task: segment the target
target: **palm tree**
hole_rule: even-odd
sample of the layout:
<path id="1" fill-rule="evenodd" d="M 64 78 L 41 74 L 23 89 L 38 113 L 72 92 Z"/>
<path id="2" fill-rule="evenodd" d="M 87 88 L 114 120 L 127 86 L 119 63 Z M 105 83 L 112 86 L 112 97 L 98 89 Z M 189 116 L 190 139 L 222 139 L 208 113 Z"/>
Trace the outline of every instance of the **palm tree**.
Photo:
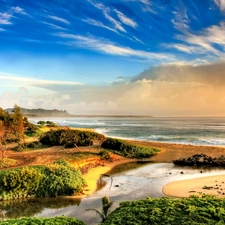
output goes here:
<path id="1" fill-rule="evenodd" d="M 104 222 L 109 214 L 110 214 L 109 211 L 112 206 L 113 202 L 110 201 L 109 197 L 105 196 L 106 197 L 102 197 L 102 212 L 98 211 L 100 210 L 94 209 L 87 209 L 84 211 L 92 211 L 96 212 L 97 216 L 98 214 L 99 216 L 100 217 L 102 221 L 100 222 Z"/>

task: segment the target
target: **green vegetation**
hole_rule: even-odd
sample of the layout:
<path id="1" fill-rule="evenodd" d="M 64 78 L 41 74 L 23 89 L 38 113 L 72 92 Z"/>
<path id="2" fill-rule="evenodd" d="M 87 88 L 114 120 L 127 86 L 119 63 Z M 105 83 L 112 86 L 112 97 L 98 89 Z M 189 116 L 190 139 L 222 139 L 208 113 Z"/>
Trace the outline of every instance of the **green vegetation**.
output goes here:
<path id="1" fill-rule="evenodd" d="M 208 156 L 204 154 L 196 154 L 192 156 L 191 157 L 178 159 L 173 161 L 173 163 L 177 165 L 188 166 L 207 166 L 224 167 L 225 165 L 225 157 L 223 155 L 217 158 L 215 157 Z"/>
<path id="2" fill-rule="evenodd" d="M 74 130 L 68 129 L 58 129 L 56 130 L 51 130 L 43 134 L 40 138 L 40 142 L 47 145 L 55 146 L 59 145 L 63 145 L 67 148 L 69 148 L 79 146 L 88 146 L 92 145 L 94 140 L 101 140 L 104 136 L 95 132 L 89 131 Z"/>
<path id="3" fill-rule="evenodd" d="M 110 201 L 109 197 L 105 196 L 103 197 L 102 198 L 102 211 L 100 212 L 99 210 L 95 209 L 87 209 L 84 211 L 92 211 L 96 213 L 101 219 L 102 222 L 104 222 L 110 213 L 110 211 L 109 211 L 112 206 L 113 202 Z"/>
<path id="4" fill-rule="evenodd" d="M 5 200 L 25 198 L 42 197 L 56 197 L 62 195 L 73 195 L 79 192 L 84 188 L 85 182 L 80 171 L 71 167 L 69 163 L 62 161 L 61 161 L 45 166 L 41 166 L 33 168 L 26 167 L 21 169 L 7 170 L 1 171 L 0 176 L 0 200 Z"/>
<path id="5" fill-rule="evenodd" d="M 120 203 L 120 207 L 111 213 L 101 225 L 113 225 L 111 224 L 120 225 L 150 225 L 148 224 L 159 225 L 163 224 L 166 225 L 213 225 L 211 224 L 221 225 L 225 224 L 225 199 L 220 199 L 216 197 L 212 196 L 205 196 L 201 197 L 193 196 L 192 197 L 179 199 L 167 198 L 160 198 L 154 199 L 150 198 L 129 202 L 124 202 Z"/>
<path id="6" fill-rule="evenodd" d="M 0 150 L 2 154 L 2 158 L 5 158 L 6 146 L 7 143 L 13 142 L 20 143 L 24 143 L 24 124 L 23 117 L 20 111 L 20 107 L 16 105 L 14 107 L 13 113 L 11 114 L 5 111 L 1 108 L 0 109 Z"/>
<path id="7" fill-rule="evenodd" d="M 150 148 L 133 144 L 129 143 L 126 141 L 121 140 L 112 138 L 108 138 L 102 143 L 101 147 L 107 149 L 109 149 L 116 153 L 126 157 L 133 158 L 148 158 L 154 156 L 159 150 L 152 148 Z"/>
<path id="8" fill-rule="evenodd" d="M 101 161 L 102 160 L 110 160 L 111 158 L 109 152 L 105 150 L 101 150 L 99 153 Z"/>
<path id="9" fill-rule="evenodd" d="M 51 218 L 29 218 L 11 219 L 3 221 L 0 222 L 0 225 L 85 225 L 82 221 L 75 219 L 77 218 L 72 218 L 62 216 Z"/>
<path id="10" fill-rule="evenodd" d="M 2 158 L 4 159 L 0 159 L 0 168 L 6 168 L 10 166 L 14 166 L 17 162 L 16 160 L 7 158 Z"/>

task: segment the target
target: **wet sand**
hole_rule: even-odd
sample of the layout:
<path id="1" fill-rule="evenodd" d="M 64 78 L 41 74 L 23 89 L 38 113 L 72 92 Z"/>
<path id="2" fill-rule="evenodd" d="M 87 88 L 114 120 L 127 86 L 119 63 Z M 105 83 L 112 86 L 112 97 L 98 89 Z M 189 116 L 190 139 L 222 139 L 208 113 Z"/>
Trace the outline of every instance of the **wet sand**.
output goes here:
<path id="1" fill-rule="evenodd" d="M 116 161 L 109 163 L 105 163 L 105 165 L 103 166 L 99 166 L 91 169 L 83 176 L 87 183 L 87 185 L 82 195 L 75 196 L 73 196 L 77 198 L 78 197 L 82 198 L 87 196 L 90 195 L 96 191 L 97 187 L 97 183 L 100 178 L 103 174 L 107 174 L 111 169 L 117 165 L 126 163 L 131 162 L 135 162 L 138 160 L 134 159 L 124 159 Z"/>

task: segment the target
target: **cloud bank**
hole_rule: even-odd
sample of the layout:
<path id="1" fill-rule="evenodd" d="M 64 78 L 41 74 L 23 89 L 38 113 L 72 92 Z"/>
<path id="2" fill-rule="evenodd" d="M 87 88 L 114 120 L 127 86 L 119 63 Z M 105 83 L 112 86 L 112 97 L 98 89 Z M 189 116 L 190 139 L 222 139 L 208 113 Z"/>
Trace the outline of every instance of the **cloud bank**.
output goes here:
<path id="1" fill-rule="evenodd" d="M 0 98 L 1 106 L 9 107 L 16 103 L 22 107 L 32 108 L 61 109 L 65 109 L 74 114 L 83 114 L 87 115 L 96 114 L 115 114 L 119 115 L 123 114 L 134 115 L 173 116 L 225 116 L 225 62 L 196 66 L 190 65 L 164 65 L 152 68 L 145 71 L 126 82 L 120 77 L 120 81 L 107 86 L 93 86 L 72 84 L 67 82 L 60 84 L 57 82 L 43 82 L 30 83 L 25 88 L 21 79 L 16 80 L 20 88 L 17 93 L 10 91 L 3 94 Z M 31 95 L 32 88 L 39 88 L 39 94 Z M 45 94 L 47 90 L 52 93 Z"/>

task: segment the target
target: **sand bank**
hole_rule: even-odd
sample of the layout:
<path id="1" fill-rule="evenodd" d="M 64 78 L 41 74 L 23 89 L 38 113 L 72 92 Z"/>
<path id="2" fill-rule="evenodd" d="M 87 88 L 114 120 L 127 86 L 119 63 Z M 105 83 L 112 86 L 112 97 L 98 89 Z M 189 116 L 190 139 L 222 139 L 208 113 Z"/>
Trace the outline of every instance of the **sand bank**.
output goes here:
<path id="1" fill-rule="evenodd" d="M 223 175 L 209 176 L 207 177 L 197 178 L 185 180 L 176 181 L 169 183 L 163 187 L 163 193 L 168 196 L 177 197 L 188 197 L 191 195 L 197 195 L 210 194 L 215 195 L 219 197 L 225 197 L 225 174 Z"/>
<path id="2" fill-rule="evenodd" d="M 124 159 L 116 161 L 109 163 L 107 163 L 103 166 L 99 166 L 91 169 L 85 174 L 84 175 L 84 179 L 86 180 L 87 184 L 87 186 L 83 192 L 83 194 L 75 197 L 80 197 L 82 198 L 87 196 L 95 192 L 97 188 L 97 182 L 101 176 L 103 174 L 107 174 L 111 169 L 117 165 L 118 165 L 130 162 L 135 162 L 138 160 L 134 159 Z"/>

